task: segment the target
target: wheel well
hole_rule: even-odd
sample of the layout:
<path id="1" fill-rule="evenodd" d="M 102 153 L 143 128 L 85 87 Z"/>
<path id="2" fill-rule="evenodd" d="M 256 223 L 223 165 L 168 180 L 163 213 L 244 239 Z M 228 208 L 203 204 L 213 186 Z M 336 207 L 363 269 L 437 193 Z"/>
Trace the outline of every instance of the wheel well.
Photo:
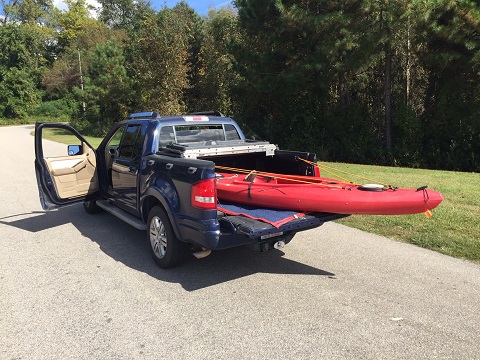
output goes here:
<path id="1" fill-rule="evenodd" d="M 149 215 L 150 212 L 153 207 L 158 206 L 162 209 L 163 209 L 167 217 L 170 221 L 173 230 L 175 234 L 178 238 L 182 238 L 178 228 L 175 224 L 174 219 L 172 219 L 169 213 L 165 207 L 161 202 L 161 201 L 154 196 L 150 195 L 145 198 L 142 205 L 142 219 L 147 223 Z"/>
<path id="2" fill-rule="evenodd" d="M 165 210 L 163 206 L 160 201 L 153 196 L 148 196 L 144 201 L 142 207 L 142 217 L 145 222 L 147 222 L 148 216 L 150 212 L 151 209 L 155 206 L 159 206 L 163 209 Z"/>

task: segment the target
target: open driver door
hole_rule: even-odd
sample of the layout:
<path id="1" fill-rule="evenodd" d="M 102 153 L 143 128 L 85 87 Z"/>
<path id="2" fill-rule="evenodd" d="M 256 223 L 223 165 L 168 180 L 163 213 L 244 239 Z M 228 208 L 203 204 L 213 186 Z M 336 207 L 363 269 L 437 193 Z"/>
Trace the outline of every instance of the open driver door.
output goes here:
<path id="1" fill-rule="evenodd" d="M 35 169 L 41 204 L 44 210 L 49 210 L 64 205 L 76 203 L 95 198 L 99 190 L 98 174 L 96 168 L 96 153 L 93 147 L 74 129 L 68 125 L 60 123 L 35 123 Z M 57 129 L 75 136 L 78 140 L 77 145 L 65 145 L 65 153 L 50 155 L 46 148 L 48 144 L 44 142 L 42 135 L 44 129 Z"/>

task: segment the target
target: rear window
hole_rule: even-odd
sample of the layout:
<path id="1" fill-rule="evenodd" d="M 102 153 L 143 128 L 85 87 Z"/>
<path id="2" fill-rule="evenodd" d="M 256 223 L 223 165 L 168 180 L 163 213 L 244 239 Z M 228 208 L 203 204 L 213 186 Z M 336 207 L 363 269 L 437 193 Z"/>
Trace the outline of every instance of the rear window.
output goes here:
<path id="1" fill-rule="evenodd" d="M 159 142 L 160 140 L 160 147 L 164 147 L 171 143 L 185 144 L 192 143 L 202 143 L 208 141 L 240 140 L 240 136 L 234 126 L 230 124 L 224 124 L 209 125 L 188 125 L 166 126 L 162 127 L 160 131 Z"/>
<path id="2" fill-rule="evenodd" d="M 230 124 L 225 124 L 224 126 L 225 130 L 226 140 L 240 140 L 240 136 L 239 136 L 238 132 L 234 126 Z"/>

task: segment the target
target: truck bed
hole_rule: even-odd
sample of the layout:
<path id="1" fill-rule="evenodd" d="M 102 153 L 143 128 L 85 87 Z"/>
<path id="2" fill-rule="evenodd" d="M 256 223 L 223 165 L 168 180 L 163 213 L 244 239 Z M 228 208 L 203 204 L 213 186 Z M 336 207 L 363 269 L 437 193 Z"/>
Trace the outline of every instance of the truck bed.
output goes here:
<path id="1" fill-rule="evenodd" d="M 316 162 L 316 154 L 305 152 L 278 150 L 276 145 L 261 141 L 236 140 L 234 141 L 210 141 L 182 144 L 172 143 L 158 150 L 157 155 L 195 161 L 204 160 L 211 162 L 224 173 L 226 169 L 253 170 L 284 174 L 316 176 L 316 172 L 314 166 L 298 159 L 302 158 L 312 162 Z M 243 245 L 247 245 L 258 251 L 266 251 L 272 248 L 278 242 L 288 243 L 297 232 L 318 227 L 326 222 L 349 216 L 344 215 L 325 213 L 310 213 L 299 217 L 277 227 L 269 223 L 242 215 L 244 211 L 237 214 L 223 213 L 219 207 L 218 216 L 218 221 L 220 225 L 220 238 L 211 249 L 224 249 Z"/>

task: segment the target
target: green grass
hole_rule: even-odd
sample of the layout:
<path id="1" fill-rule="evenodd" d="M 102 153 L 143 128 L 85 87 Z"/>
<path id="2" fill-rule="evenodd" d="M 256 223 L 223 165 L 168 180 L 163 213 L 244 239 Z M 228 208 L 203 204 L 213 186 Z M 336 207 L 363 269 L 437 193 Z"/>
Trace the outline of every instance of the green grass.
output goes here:
<path id="1" fill-rule="evenodd" d="M 29 116 L 24 118 L 18 119 L 12 119 L 0 118 L 0 126 L 25 125 L 23 124 L 33 124 L 36 122 L 67 122 L 69 121 L 69 117 L 70 116 L 67 115 L 60 117 L 54 117 L 56 118 L 45 116 Z"/>
<path id="2" fill-rule="evenodd" d="M 70 145 L 76 145 L 80 143 L 77 138 L 69 132 L 65 130 L 61 129 L 42 129 L 42 135 L 43 139 L 45 139 L 62 143 Z M 83 136 L 96 150 L 103 138 L 94 137 L 90 136 Z M 31 132 L 32 137 L 34 134 L 34 132 Z"/>
<path id="3" fill-rule="evenodd" d="M 449 255 L 474 261 L 480 263 L 480 174 L 472 173 L 374 166 L 332 163 L 326 163 L 326 165 L 373 179 L 377 182 L 390 184 L 394 186 L 416 188 L 426 184 L 430 188 L 441 192 L 445 200 L 433 212 L 431 219 L 421 214 L 413 215 L 389 216 L 371 216 L 353 215 L 338 222 L 353 227 L 401 241 L 410 243 Z M 369 183 L 373 181 L 351 179 L 356 182 Z M 328 173 L 322 171 L 322 175 L 331 177 Z"/>

